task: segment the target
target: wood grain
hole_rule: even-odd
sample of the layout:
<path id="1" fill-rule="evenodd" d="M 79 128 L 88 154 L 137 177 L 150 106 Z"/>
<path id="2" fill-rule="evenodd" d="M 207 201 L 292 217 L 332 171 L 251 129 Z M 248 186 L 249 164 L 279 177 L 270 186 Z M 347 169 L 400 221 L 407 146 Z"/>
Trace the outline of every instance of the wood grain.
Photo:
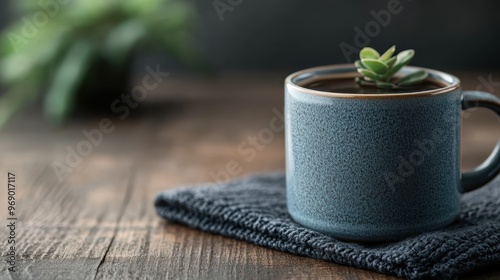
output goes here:
<path id="1" fill-rule="evenodd" d="M 19 273 L 7 273 L 5 261 L 0 263 L 0 279 L 281 279 L 319 278 L 342 279 L 397 279 L 383 274 L 271 250 L 241 241 L 195 230 L 179 224 L 164 221 L 157 216 L 152 205 L 155 195 L 161 190 L 213 181 L 209 173 L 223 170 L 229 161 L 237 161 L 241 168 L 238 176 L 265 171 L 282 171 L 284 167 L 284 133 L 276 133 L 270 142 L 250 160 L 237 152 L 238 145 L 268 126 L 274 110 L 282 111 L 282 75 L 270 75 L 263 79 L 255 76 L 224 76 L 217 79 L 173 79 L 131 117 L 123 121 L 113 117 L 115 132 L 104 135 L 104 140 L 60 183 L 51 166 L 53 161 L 64 161 L 67 146 L 74 147 L 83 139 L 82 130 L 95 128 L 100 119 L 75 120 L 61 128 L 53 128 L 40 119 L 37 109 L 18 117 L 0 136 L 0 180 L 4 180 L 7 169 L 16 172 L 18 179 L 19 220 L 18 239 Z M 462 148 L 464 170 L 477 165 L 488 155 L 500 135 L 499 124 L 489 112 L 478 110 L 464 120 Z M 500 269 L 490 268 L 465 277 L 473 279 L 495 279 L 500 277 Z M 0 218 L 6 221 L 4 193 L 1 193 Z M 469 88 L 473 87 L 476 74 L 466 75 Z"/>

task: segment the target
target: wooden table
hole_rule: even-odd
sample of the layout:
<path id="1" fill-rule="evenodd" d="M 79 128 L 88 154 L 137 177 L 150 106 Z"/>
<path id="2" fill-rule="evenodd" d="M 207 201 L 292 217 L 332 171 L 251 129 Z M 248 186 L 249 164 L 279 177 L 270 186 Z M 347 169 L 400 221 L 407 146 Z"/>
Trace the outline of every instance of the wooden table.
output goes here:
<path id="1" fill-rule="evenodd" d="M 343 279 L 396 279 L 378 273 L 268 249 L 245 242 L 204 232 L 162 220 L 156 214 L 153 207 L 153 199 L 160 190 L 213 181 L 209 173 L 223 170 L 229 161 L 236 160 L 241 164 L 240 176 L 263 171 L 278 171 L 284 169 L 284 134 L 275 134 L 273 140 L 248 163 L 237 151 L 238 145 L 267 126 L 274 108 L 282 112 L 283 105 L 282 82 L 285 75 L 223 75 L 211 79 L 178 77 L 173 74 L 164 83 L 150 94 L 148 99 L 132 110 L 133 115 L 123 120 L 112 114 L 113 133 L 104 133 L 101 143 L 91 146 L 91 151 L 73 164 L 60 181 L 53 167 L 54 162 L 65 163 L 70 150 L 79 147 L 85 152 L 83 130 L 91 131 L 99 127 L 100 117 L 73 120 L 61 127 L 53 127 L 40 118 L 40 111 L 31 107 L 15 118 L 1 133 L 0 152 L 0 177 L 2 181 L 0 208 L 2 246 L 2 261 L 0 265 L 0 279 L 155 279 L 159 278 L 254 279 L 324 278 Z M 462 151 L 464 168 L 474 167 L 488 155 L 500 135 L 500 123 L 492 113 L 478 110 L 464 120 Z M 7 252 L 7 171 L 16 175 L 16 252 L 17 256 L 16 273 L 8 273 L 5 260 Z M 488 76 L 488 72 L 458 74 L 464 80 L 465 88 L 476 88 L 479 84 L 478 75 Z M 471 279 L 499 279 L 500 269 L 493 268 L 472 273 Z M 500 74 L 493 73 L 494 80 L 500 80 Z"/>

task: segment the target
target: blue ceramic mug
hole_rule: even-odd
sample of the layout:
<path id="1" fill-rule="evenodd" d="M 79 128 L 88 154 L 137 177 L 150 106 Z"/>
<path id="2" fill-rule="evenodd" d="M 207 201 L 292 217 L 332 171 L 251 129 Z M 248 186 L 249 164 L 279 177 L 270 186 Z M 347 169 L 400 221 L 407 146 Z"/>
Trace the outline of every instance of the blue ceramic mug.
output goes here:
<path id="1" fill-rule="evenodd" d="M 289 75 L 285 82 L 286 156 L 287 202 L 289 213 L 295 221 L 307 227 L 341 239 L 361 241 L 379 241 L 399 239 L 421 232 L 435 229 L 451 224 L 460 212 L 460 194 L 478 188 L 494 178 L 500 172 L 500 140 L 490 157 L 479 167 L 467 173 L 460 174 L 460 141 L 461 111 L 472 107 L 483 107 L 491 109 L 500 115 L 500 99 L 488 93 L 477 91 L 461 91 L 459 80 L 454 76 L 441 72 L 427 69 L 430 81 L 439 84 L 439 88 L 421 91 L 402 93 L 337 93 L 311 89 L 305 86 L 315 81 L 344 79 L 358 76 L 355 67 L 351 65 L 335 65 L 308 69 Z M 408 73 L 424 68 L 406 67 L 401 72 Z"/>

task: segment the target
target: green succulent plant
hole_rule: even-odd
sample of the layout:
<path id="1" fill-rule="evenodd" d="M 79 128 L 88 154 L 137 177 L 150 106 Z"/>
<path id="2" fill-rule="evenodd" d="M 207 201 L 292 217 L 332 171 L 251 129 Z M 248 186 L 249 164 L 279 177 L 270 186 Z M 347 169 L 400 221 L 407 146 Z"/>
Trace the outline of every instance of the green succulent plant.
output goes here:
<path id="1" fill-rule="evenodd" d="M 0 82 L 8 88 L 0 97 L 0 128 L 21 106 L 43 93 L 44 113 L 53 123 L 61 123 L 77 104 L 75 96 L 92 70 L 92 66 L 103 60 L 113 68 L 109 71 L 119 72 L 130 67 L 130 57 L 133 52 L 147 49 L 167 53 L 190 66 L 199 67 L 198 62 L 202 60 L 191 39 L 191 33 L 196 14 L 194 10 L 186 1 L 176 0 L 91 0 L 47 1 L 17 0 L 14 5 L 22 17 L 3 32 L 0 38 Z M 49 8 L 45 6 L 47 2 L 57 4 Z M 26 34 L 26 30 L 30 30 L 30 34 Z M 99 83 L 108 83 L 103 80 Z"/>
<path id="2" fill-rule="evenodd" d="M 420 83 L 427 78 L 428 74 L 427 71 L 419 70 L 397 79 L 394 78 L 394 75 L 412 60 L 416 52 L 413 49 L 405 50 L 394 56 L 396 47 L 392 46 L 385 52 L 381 56 L 375 49 L 368 47 L 363 48 L 360 52 L 360 60 L 355 61 L 355 66 L 362 77 L 357 77 L 356 80 L 360 85 L 374 86 L 379 88 L 388 89 L 397 89 Z"/>

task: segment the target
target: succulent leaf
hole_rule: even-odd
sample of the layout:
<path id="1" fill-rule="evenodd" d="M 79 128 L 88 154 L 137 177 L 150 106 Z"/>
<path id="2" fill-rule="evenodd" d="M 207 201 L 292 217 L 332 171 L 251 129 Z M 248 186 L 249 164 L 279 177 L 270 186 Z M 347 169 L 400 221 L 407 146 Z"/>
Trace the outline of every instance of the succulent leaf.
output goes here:
<path id="1" fill-rule="evenodd" d="M 380 76 L 371 70 L 367 69 L 358 69 L 358 72 L 362 74 L 362 75 L 371 79 L 375 81 L 378 80 L 380 80 Z"/>
<path id="2" fill-rule="evenodd" d="M 397 55 L 397 59 L 396 61 L 389 71 L 382 76 L 382 80 L 387 80 L 391 78 L 394 74 L 400 70 L 410 62 L 414 55 L 414 50 L 406 50 L 404 51 L 403 51 Z"/>
<path id="3" fill-rule="evenodd" d="M 388 49 L 385 53 L 380 56 L 379 60 L 384 61 L 386 61 L 390 59 L 393 55 L 396 49 L 396 48 L 394 45 Z"/>
<path id="4" fill-rule="evenodd" d="M 357 77 L 360 79 L 356 79 L 356 82 L 361 85 L 370 86 L 376 86 L 376 83 L 373 81 L 368 81 L 364 79 Z"/>
<path id="5" fill-rule="evenodd" d="M 377 59 L 381 56 L 380 55 L 375 49 L 368 47 L 364 47 L 360 52 L 360 59 L 365 59 L 370 58 Z"/>
<path id="6" fill-rule="evenodd" d="M 392 83 L 388 82 L 379 81 L 375 81 L 376 85 L 381 88 L 390 89 L 395 89 L 398 87 Z"/>
<path id="7" fill-rule="evenodd" d="M 356 67 L 357 68 L 365 69 L 365 67 L 361 62 L 360 60 L 356 60 L 354 63 L 354 64 Z"/>
<path id="8" fill-rule="evenodd" d="M 415 53 L 415 51 L 411 49 L 407 50 L 400 52 L 397 56 L 398 63 L 404 63 L 405 65 L 409 63 L 413 58 Z"/>
<path id="9" fill-rule="evenodd" d="M 399 86 L 410 85 L 418 83 L 422 81 L 428 77 L 428 73 L 427 72 L 422 70 L 419 70 L 417 71 L 407 75 L 398 81 L 397 84 Z"/>
<path id="10" fill-rule="evenodd" d="M 362 59 L 361 62 L 367 69 L 369 69 L 378 74 L 385 74 L 389 69 L 388 65 L 383 62 L 376 59 Z"/>
<path id="11" fill-rule="evenodd" d="M 397 57 L 391 57 L 391 58 L 385 61 L 384 62 L 389 66 L 387 67 L 392 68 L 396 61 L 397 61 Z"/>

